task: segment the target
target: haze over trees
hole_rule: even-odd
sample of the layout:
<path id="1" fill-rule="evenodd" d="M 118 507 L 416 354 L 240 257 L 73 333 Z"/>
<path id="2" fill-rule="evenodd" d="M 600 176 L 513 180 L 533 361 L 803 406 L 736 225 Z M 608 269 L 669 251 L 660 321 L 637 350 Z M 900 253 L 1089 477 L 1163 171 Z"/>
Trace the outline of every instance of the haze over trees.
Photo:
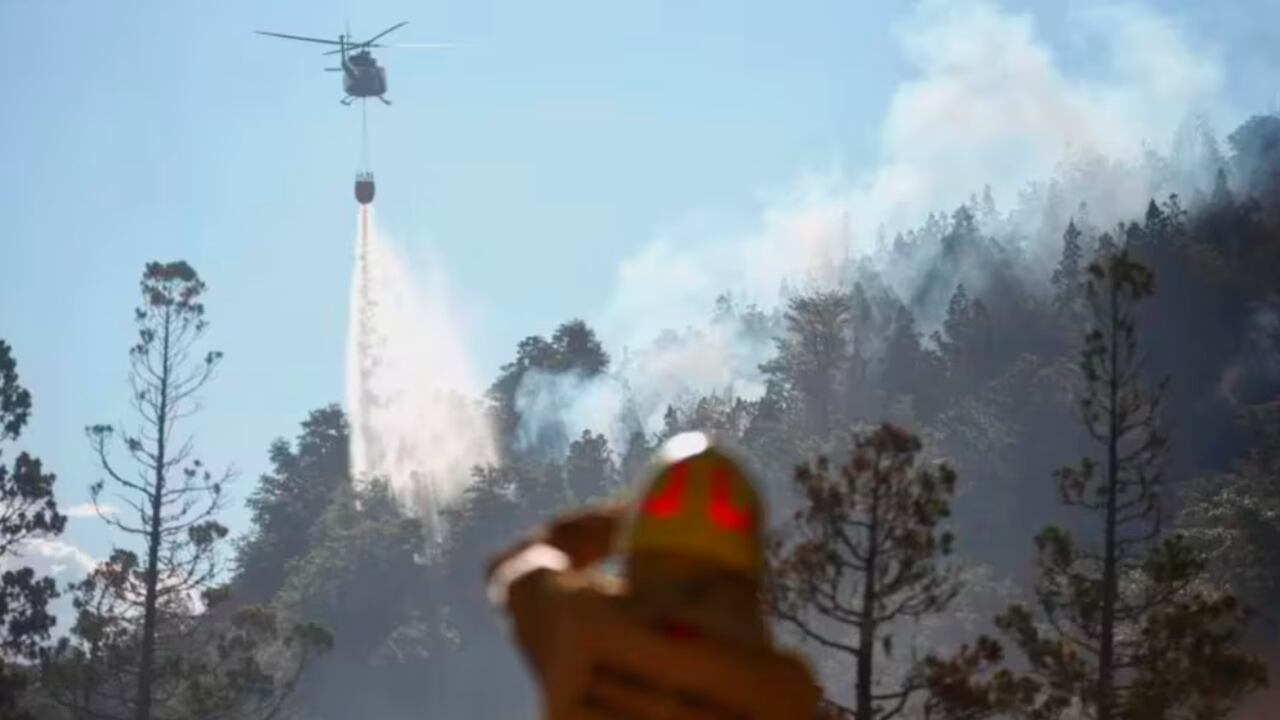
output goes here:
<path id="1" fill-rule="evenodd" d="M 880 263 L 851 258 L 818 281 L 791 283 L 776 308 L 745 305 L 731 291 L 706 310 L 708 328 L 761 358 L 744 372 L 760 391 L 689 387 L 648 418 L 640 391 L 627 396 L 614 427 L 580 427 L 569 416 L 537 410 L 538 392 L 611 380 L 626 392 L 634 355 L 610 356 L 589 325 L 577 318 L 521 341 L 484 396 L 496 432 L 497 462 L 472 468 L 464 492 L 443 511 L 445 535 L 436 543 L 383 478 L 350 475 L 348 421 L 338 405 L 320 405 L 283 439 L 262 439 L 270 469 L 246 488 L 251 525 L 235 539 L 219 523 L 221 477 L 196 464 L 174 428 L 216 359 L 202 346 L 204 284 L 186 263 L 154 263 L 145 270 L 131 401 L 140 405 L 143 430 L 125 434 L 123 450 L 140 461 L 141 476 L 116 465 L 101 427 L 90 438 L 110 463 L 100 493 L 118 488 L 125 512 L 107 517 L 121 548 L 68 592 L 77 612 L 52 626 L 43 610 L 58 588 L 21 565 L 20 542 L 54 536 L 62 527 L 47 470 L 21 454 L 0 475 L 5 698 L 41 718 L 118 717 L 468 718 L 529 716 L 537 697 L 485 596 L 479 574 L 491 553 L 561 508 L 627 493 L 658 442 L 685 429 L 711 429 L 739 444 L 758 469 L 775 524 L 773 615 L 780 639 L 802 649 L 821 671 L 830 710 L 860 720 L 900 718 L 1226 718 L 1265 701 L 1266 667 L 1279 663 L 1280 419 L 1280 154 L 1280 119 L 1263 115 L 1230 133 L 1226 152 L 1169 160 L 1168 166 L 1203 168 L 1195 177 L 1157 181 L 1145 211 L 1116 225 L 1082 200 L 1108 193 L 1106 168 L 1090 164 L 1028 190 L 1015 207 L 1000 209 L 987 191 L 886 241 Z M 16 440 L 32 404 L 17 382 L 9 346 L 0 344 L 0 412 L 6 445 Z M 706 338 L 697 329 L 675 328 L 638 353 L 688 349 Z M 206 401 L 236 404 L 209 383 Z"/>

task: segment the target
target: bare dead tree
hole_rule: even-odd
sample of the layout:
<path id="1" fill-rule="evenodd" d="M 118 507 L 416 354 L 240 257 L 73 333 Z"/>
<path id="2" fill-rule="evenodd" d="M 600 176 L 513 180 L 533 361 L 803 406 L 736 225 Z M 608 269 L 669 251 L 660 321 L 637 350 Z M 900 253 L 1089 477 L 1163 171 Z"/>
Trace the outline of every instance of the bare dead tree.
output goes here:
<path id="1" fill-rule="evenodd" d="M 228 531 L 215 517 L 224 502 L 223 485 L 231 476 L 230 469 L 215 476 L 193 454 L 193 439 L 178 436 L 179 424 L 201 409 L 197 395 L 212 376 L 222 354 L 213 350 L 198 356 L 196 348 L 207 328 L 202 298 L 206 285 L 186 262 L 147 263 L 140 285 L 142 303 L 134 310 L 139 339 L 130 350 L 132 403 L 140 420 L 136 429 L 121 436 L 135 472 L 126 472 L 112 461 L 109 449 L 115 430 L 107 424 L 88 427 L 91 444 L 115 491 L 110 496 L 122 504 L 120 512 L 110 512 L 102 501 L 106 482 L 101 480 L 92 486 L 92 498 L 100 516 L 116 529 L 142 542 L 143 560 L 129 559 L 127 549 L 120 562 L 130 570 L 115 586 L 120 592 L 117 599 L 140 612 L 142 621 L 134 712 L 136 720 L 150 720 L 156 677 L 158 646 L 158 617 L 162 608 L 188 606 L 217 576 L 215 545 Z"/>

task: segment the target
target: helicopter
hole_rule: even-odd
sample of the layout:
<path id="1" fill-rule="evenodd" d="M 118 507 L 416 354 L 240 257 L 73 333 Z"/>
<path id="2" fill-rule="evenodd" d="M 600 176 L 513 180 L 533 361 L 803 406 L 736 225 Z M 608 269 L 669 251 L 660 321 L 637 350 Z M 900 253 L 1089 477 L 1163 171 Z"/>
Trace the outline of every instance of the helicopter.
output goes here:
<path id="1" fill-rule="evenodd" d="M 356 99 L 376 98 L 388 106 L 392 103 L 384 97 L 387 90 L 386 69 L 380 66 L 370 52 L 370 48 L 390 47 L 376 42 L 409 22 L 403 21 L 362 42 L 352 41 L 349 33 L 339 35 L 337 40 L 302 36 L 260 30 L 255 32 L 262 35 L 338 46 L 337 49 L 326 51 L 325 55 L 340 55 L 340 67 L 324 69 L 331 72 L 343 72 L 343 84 L 345 95 L 341 101 L 343 105 L 349 105 Z M 442 48 L 452 45 L 437 43 L 412 43 L 395 45 L 391 47 Z"/>

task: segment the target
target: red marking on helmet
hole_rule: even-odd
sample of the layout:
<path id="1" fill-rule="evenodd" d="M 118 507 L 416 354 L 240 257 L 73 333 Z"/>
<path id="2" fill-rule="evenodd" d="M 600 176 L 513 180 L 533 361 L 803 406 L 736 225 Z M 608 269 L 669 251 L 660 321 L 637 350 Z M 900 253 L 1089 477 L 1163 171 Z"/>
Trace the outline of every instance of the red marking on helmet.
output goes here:
<path id="1" fill-rule="evenodd" d="M 682 462 L 672 467 L 669 472 L 670 477 L 665 487 L 646 500 L 643 505 L 643 510 L 646 514 L 659 518 L 669 518 L 677 514 L 683 505 L 690 469 L 687 463 Z"/>
<path id="2" fill-rule="evenodd" d="M 715 467 L 712 472 L 712 484 L 708 508 L 708 515 L 711 521 L 720 528 L 735 532 L 745 532 L 749 529 L 750 519 L 749 508 L 738 508 L 733 505 L 731 495 L 731 486 L 732 480 L 729 469 L 722 467 Z"/>
<path id="3" fill-rule="evenodd" d="M 695 626 L 682 622 L 672 621 L 663 624 L 660 629 L 662 634 L 669 638 L 680 641 L 692 641 L 701 639 L 702 634 Z"/>

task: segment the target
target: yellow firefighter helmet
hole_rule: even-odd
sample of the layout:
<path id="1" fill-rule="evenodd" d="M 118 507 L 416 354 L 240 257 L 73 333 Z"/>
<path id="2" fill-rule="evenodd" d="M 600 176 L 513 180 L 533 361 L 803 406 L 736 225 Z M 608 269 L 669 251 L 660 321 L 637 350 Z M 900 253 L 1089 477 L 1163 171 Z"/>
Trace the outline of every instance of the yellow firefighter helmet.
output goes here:
<path id="1" fill-rule="evenodd" d="M 764 562 L 761 535 L 763 525 L 762 504 L 744 467 L 726 448 L 705 433 L 689 432 L 674 436 L 660 448 L 646 488 L 634 511 L 622 540 L 622 551 L 631 559 L 641 556 L 665 556 L 705 564 L 757 583 L 762 575 Z"/>

